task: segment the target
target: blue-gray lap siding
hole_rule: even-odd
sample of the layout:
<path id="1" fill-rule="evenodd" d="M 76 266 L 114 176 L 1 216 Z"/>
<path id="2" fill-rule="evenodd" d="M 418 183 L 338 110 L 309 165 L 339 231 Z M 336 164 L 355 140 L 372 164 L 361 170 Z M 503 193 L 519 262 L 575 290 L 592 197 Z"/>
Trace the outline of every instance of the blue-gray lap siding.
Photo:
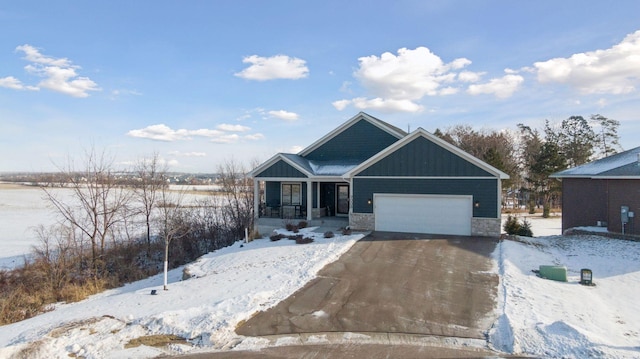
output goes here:
<path id="1" fill-rule="evenodd" d="M 371 157 L 385 148 L 398 141 L 398 138 L 379 128 L 365 120 L 360 120 L 338 134 L 311 152 L 304 156 L 307 159 L 315 161 L 331 161 L 336 160 L 363 161 Z"/>
<path id="2" fill-rule="evenodd" d="M 473 207 L 473 217 L 498 218 L 498 179 L 419 179 L 396 179 L 362 178 L 358 177 L 353 180 L 353 213 L 373 213 L 373 204 L 368 203 L 369 199 L 373 199 L 373 193 L 400 194 L 421 194 L 444 195 L 473 195 L 473 202 L 479 202 L 479 207 Z"/>

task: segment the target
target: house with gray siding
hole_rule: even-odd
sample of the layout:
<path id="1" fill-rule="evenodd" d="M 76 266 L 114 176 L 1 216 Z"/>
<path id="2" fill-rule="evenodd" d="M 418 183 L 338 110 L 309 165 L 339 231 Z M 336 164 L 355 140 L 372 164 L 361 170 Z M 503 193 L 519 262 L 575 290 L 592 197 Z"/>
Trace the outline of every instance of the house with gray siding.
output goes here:
<path id="1" fill-rule="evenodd" d="M 506 174 L 428 132 L 421 128 L 409 133 L 365 113 L 361 112 L 296 155 L 279 153 L 257 167 L 250 174 L 254 181 L 256 220 L 258 225 L 274 218 L 291 219 L 301 218 L 312 222 L 342 217 L 352 229 L 422 233 L 485 236 L 500 236 L 501 180 L 509 178 Z"/>
<path id="2" fill-rule="evenodd" d="M 640 218 L 636 218 L 640 213 L 640 147 L 632 149 L 556 173 L 550 176 L 562 181 L 562 231 L 578 227 L 606 227 L 609 232 L 640 235 Z"/>

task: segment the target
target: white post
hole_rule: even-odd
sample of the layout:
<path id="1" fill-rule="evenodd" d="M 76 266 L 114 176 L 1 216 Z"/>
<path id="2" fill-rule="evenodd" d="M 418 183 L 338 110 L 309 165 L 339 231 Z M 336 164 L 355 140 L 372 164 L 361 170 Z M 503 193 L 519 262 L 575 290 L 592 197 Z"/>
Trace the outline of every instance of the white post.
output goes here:
<path id="1" fill-rule="evenodd" d="M 249 241 L 248 232 L 248 228 L 245 228 L 245 243 L 248 243 Z"/>
<path id="2" fill-rule="evenodd" d="M 259 186 L 259 182 L 255 177 L 253 181 L 254 183 L 254 226 L 256 226 L 260 213 L 260 203 Z"/>
<path id="3" fill-rule="evenodd" d="M 164 284 L 163 288 L 164 290 L 168 290 L 168 257 L 169 247 L 169 243 L 165 237 L 165 251 L 164 270 Z"/>
<path id="4" fill-rule="evenodd" d="M 164 263 L 164 284 L 163 288 L 164 290 L 168 290 L 168 261 L 165 260 Z"/>
<path id="5" fill-rule="evenodd" d="M 312 186 L 313 182 L 311 181 L 307 181 L 307 221 L 311 221 L 313 217 L 312 215 L 313 201 L 313 188 Z"/>

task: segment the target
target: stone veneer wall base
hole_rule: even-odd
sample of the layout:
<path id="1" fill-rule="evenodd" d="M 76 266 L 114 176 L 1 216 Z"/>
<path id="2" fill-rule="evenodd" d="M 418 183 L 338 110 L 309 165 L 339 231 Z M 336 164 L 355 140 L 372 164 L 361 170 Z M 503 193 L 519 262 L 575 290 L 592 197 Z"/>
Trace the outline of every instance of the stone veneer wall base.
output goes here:
<path id="1" fill-rule="evenodd" d="M 496 237 L 500 237 L 501 233 L 501 218 L 472 218 L 471 227 L 471 235 L 474 236 Z"/>
<path id="2" fill-rule="evenodd" d="M 373 213 L 351 213 L 349 219 L 349 225 L 351 229 L 358 230 L 365 230 L 367 231 L 374 230 L 375 224 L 375 218 Z"/>

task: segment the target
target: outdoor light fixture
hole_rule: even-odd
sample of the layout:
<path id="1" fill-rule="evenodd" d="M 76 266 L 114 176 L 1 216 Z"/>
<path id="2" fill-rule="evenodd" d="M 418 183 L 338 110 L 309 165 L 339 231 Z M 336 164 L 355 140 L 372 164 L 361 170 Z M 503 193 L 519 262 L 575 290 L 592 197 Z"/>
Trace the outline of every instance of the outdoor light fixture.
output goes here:
<path id="1" fill-rule="evenodd" d="M 475 201 L 474 203 L 474 207 L 477 208 L 481 207 L 480 206 L 480 202 L 479 201 Z"/>
<path id="2" fill-rule="evenodd" d="M 592 271 L 589 269 L 581 269 L 580 274 L 580 279 L 581 277 L 580 284 L 585 285 L 589 285 L 589 286 L 593 285 L 592 278 Z"/>
<path id="3" fill-rule="evenodd" d="M 372 200 L 370 197 L 367 201 L 367 204 L 370 205 L 372 204 Z"/>

